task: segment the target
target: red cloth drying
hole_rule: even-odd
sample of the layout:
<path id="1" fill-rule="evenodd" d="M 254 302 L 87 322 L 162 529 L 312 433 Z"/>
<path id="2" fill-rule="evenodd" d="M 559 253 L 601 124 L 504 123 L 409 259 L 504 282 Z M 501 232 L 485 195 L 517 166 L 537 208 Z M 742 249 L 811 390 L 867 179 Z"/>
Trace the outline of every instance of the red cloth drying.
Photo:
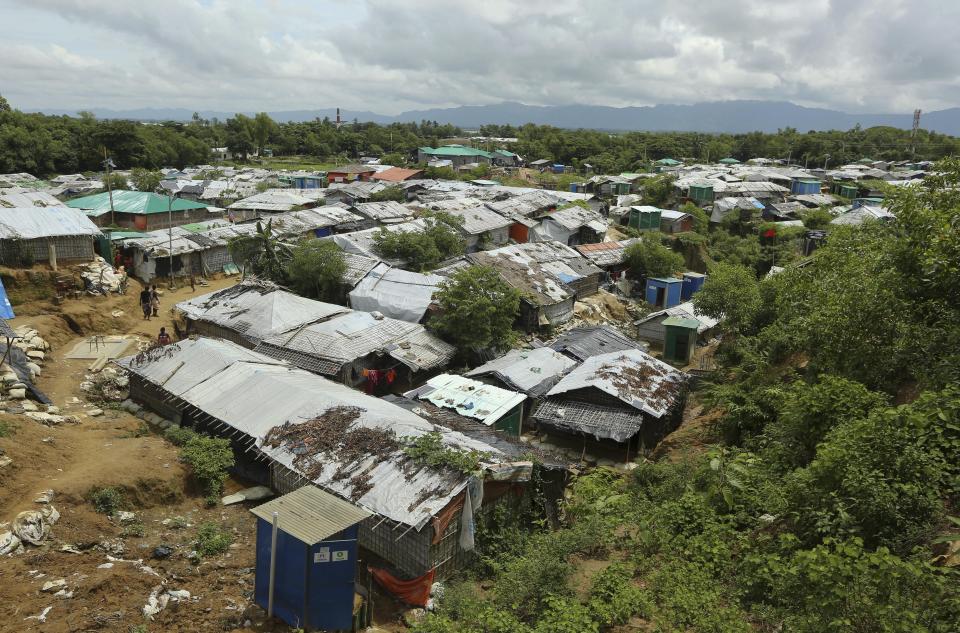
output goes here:
<path id="1" fill-rule="evenodd" d="M 414 606 L 425 607 L 430 596 L 431 587 L 434 581 L 435 573 L 435 568 L 420 577 L 410 580 L 400 580 L 396 578 L 386 570 L 381 568 L 367 567 L 369 571 L 381 586 L 394 596 L 404 602 Z"/>

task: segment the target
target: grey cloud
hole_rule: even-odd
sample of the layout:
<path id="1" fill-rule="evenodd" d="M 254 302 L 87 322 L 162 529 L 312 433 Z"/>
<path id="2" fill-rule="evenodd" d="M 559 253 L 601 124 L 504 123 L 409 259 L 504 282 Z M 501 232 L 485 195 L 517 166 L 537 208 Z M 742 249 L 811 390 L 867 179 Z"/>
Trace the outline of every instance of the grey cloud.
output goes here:
<path id="1" fill-rule="evenodd" d="M 367 0 L 345 3 L 334 0 L 274 0 L 246 3 L 211 0 L 120 1 L 114 0 L 0 0 L 0 22 L 49 21 L 50 30 L 22 35 L 9 28 L 0 44 L 0 92 L 28 106 L 174 106 L 217 109 L 295 109 L 333 106 L 393 113 L 409 108 L 518 101 L 536 104 L 595 103 L 621 106 L 734 99 L 789 99 L 803 104 L 866 111 L 928 109 L 956 105 L 960 95 L 960 44 L 952 32 L 960 19 L 960 4 L 923 0 L 737 0 L 692 2 L 593 0 Z"/>

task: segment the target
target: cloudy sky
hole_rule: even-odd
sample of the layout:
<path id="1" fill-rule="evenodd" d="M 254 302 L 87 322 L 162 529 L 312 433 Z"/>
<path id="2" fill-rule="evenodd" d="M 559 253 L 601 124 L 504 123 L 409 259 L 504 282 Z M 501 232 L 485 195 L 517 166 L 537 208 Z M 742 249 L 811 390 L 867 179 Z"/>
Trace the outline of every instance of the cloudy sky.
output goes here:
<path id="1" fill-rule="evenodd" d="M 427 107 L 518 101 L 531 104 L 599 104 L 617 106 L 738 99 L 773 99 L 858 112 L 909 112 L 916 107 L 931 110 L 960 105 L 960 3 L 955 0 L 683 0 L 261 0 L 0 0 L 0 94 L 21 109 L 177 107 L 208 110 L 285 110 L 335 107 L 391 114 Z"/>

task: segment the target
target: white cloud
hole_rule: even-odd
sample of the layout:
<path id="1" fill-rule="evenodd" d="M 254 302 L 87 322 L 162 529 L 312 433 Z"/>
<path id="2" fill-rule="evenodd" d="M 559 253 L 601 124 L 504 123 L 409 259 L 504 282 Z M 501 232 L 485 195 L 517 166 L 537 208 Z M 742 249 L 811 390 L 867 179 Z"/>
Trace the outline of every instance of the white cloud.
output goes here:
<path id="1" fill-rule="evenodd" d="M 0 0 L 0 21 L 7 26 L 0 48 L 0 91 L 18 107 L 177 107 L 226 110 L 273 110 L 333 107 L 393 113 L 410 108 L 517 101 L 536 104 L 590 103 L 621 106 L 737 99 L 776 99 L 856 111 L 904 111 L 954 106 L 960 98 L 960 44 L 951 32 L 960 19 L 960 4 L 923 0 L 737 0 L 692 2 L 593 0 L 371 0 L 270 0 L 244 2 L 223 0 Z"/>

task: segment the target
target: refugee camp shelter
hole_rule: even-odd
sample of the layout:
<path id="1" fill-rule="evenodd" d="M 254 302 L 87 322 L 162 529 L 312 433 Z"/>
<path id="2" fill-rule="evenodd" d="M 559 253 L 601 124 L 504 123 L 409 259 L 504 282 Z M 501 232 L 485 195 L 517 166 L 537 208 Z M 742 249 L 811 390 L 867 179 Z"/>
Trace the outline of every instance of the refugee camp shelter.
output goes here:
<path id="1" fill-rule="evenodd" d="M 285 360 L 305 370 L 328 377 L 346 385 L 365 388 L 368 392 L 378 394 L 412 386 L 414 374 L 427 373 L 444 368 L 455 355 L 455 348 L 437 337 L 419 324 L 386 317 L 379 313 L 356 311 L 336 306 L 342 310 L 328 318 L 281 331 L 262 340 L 255 350 L 272 357 Z"/>
<path id="2" fill-rule="evenodd" d="M 485 206 L 481 205 L 470 208 L 451 208 L 444 210 L 460 220 L 456 228 L 461 234 L 465 241 L 465 251 L 469 253 L 490 248 L 497 248 L 507 244 L 510 237 L 510 228 L 513 222 Z"/>
<path id="3" fill-rule="evenodd" d="M 492 251 L 474 253 L 466 256 L 470 264 L 488 266 L 496 270 L 503 281 L 521 293 L 521 304 L 518 322 L 521 327 L 529 331 L 535 330 L 542 326 L 555 326 L 569 321 L 573 315 L 576 292 L 553 268 L 552 264 L 543 264 L 523 248 L 532 244 L 510 246 Z M 563 275 L 570 281 L 576 281 L 577 277 L 573 275 Z"/>
<path id="4" fill-rule="evenodd" d="M 148 192 L 121 190 L 112 191 L 72 199 L 66 202 L 66 206 L 82 210 L 99 226 L 111 225 L 111 194 L 114 213 L 113 221 L 117 226 L 143 231 L 150 231 L 205 220 L 213 219 L 222 216 L 221 212 L 211 212 L 206 204 L 184 199 Z"/>
<path id="5" fill-rule="evenodd" d="M 514 436 L 520 436 L 523 414 L 523 404 L 526 399 L 524 394 L 483 383 L 473 379 L 453 374 L 441 374 L 430 379 L 420 387 L 405 393 L 404 397 L 428 401 L 438 407 L 452 409 L 462 416 L 476 419 L 485 425 Z"/>
<path id="6" fill-rule="evenodd" d="M 605 324 L 590 326 L 584 326 L 573 328 L 562 334 L 550 345 L 551 349 L 562 353 L 575 361 L 582 362 L 591 357 L 612 352 L 633 350 L 646 351 L 649 347 L 644 343 L 631 339 L 615 328 Z"/>
<path id="7" fill-rule="evenodd" d="M 693 217 L 691 214 L 679 211 L 665 209 L 661 211 L 660 231 L 669 234 L 692 231 L 693 229 Z"/>
<path id="8" fill-rule="evenodd" d="M 685 374 L 639 350 L 624 350 L 590 357 L 560 380 L 534 410 L 530 418 L 540 427 L 573 434 L 592 437 L 598 440 L 608 439 L 618 443 L 640 441 L 646 446 L 652 446 L 679 422 L 684 394 Z"/>
<path id="9" fill-rule="evenodd" d="M 540 225 L 530 230 L 531 241 L 556 241 L 567 245 L 574 246 L 578 244 L 600 242 L 605 235 L 608 227 L 606 220 L 597 211 L 581 207 L 575 204 L 565 208 L 561 208 L 540 218 Z"/>
<path id="10" fill-rule="evenodd" d="M 355 603 L 355 584 L 357 579 L 359 523 L 371 516 L 370 512 L 328 493 L 313 485 L 306 485 L 250 510 L 257 518 L 256 543 L 255 602 L 291 626 L 306 630 L 349 630 L 354 623 Z"/>
<path id="11" fill-rule="evenodd" d="M 718 321 L 696 311 L 692 302 L 685 302 L 676 306 L 651 313 L 636 321 L 638 338 L 659 346 L 664 346 L 666 342 L 666 331 L 664 325 L 665 320 L 672 317 L 697 320 L 699 324 L 697 330 L 698 338 L 706 339 L 717 325 Z"/>
<path id="12" fill-rule="evenodd" d="M 442 276 L 431 274 L 423 274 L 392 267 L 388 264 L 379 263 L 363 278 L 349 294 L 350 305 L 353 309 L 370 312 L 379 312 L 385 316 L 413 323 L 422 321 L 440 283 L 445 280 Z"/>
<path id="13" fill-rule="evenodd" d="M 645 292 L 644 296 L 647 303 L 658 307 L 667 308 L 675 306 L 681 303 L 682 288 L 683 280 L 679 278 L 648 278 L 646 281 Z"/>
<path id="14" fill-rule="evenodd" d="M 176 308 L 186 319 L 186 334 L 197 334 L 229 340 L 251 349 L 265 339 L 336 315 L 351 312 L 347 307 L 312 300 L 281 290 L 273 283 L 248 279 L 236 285 L 214 292 L 198 296 L 177 304 Z"/>
<path id="15" fill-rule="evenodd" d="M 665 342 L 663 352 L 663 359 L 670 362 L 686 365 L 694 355 L 697 339 L 697 333 L 700 323 L 697 319 L 672 316 L 662 322 L 665 332 Z"/>
<path id="16" fill-rule="evenodd" d="M 353 206 L 354 211 L 367 218 L 375 225 L 386 224 L 408 221 L 413 219 L 413 210 L 395 201 L 384 201 L 382 202 L 372 202 L 358 203 Z"/>
<path id="17" fill-rule="evenodd" d="M 62 206 L 54 207 L 0 208 L 0 262 L 12 267 L 29 266 L 35 262 L 91 260 L 94 256 L 94 242 L 101 234 L 99 228 L 80 211 Z"/>
<path id="18" fill-rule="evenodd" d="M 446 578 L 470 557 L 475 509 L 480 507 L 488 482 L 505 482 L 524 487 L 533 473 L 531 463 L 517 462 L 492 445 L 428 422 L 408 410 L 220 339 L 186 340 L 116 361 L 130 372 L 131 398 L 140 403 L 144 394 L 163 407 L 164 415 L 182 425 L 231 440 L 239 467 L 249 479 L 267 485 L 281 496 L 310 483 L 373 514 L 360 523 L 359 547 L 379 556 L 408 577 L 423 577 L 428 583 Z M 412 458 L 402 447 L 429 434 L 444 447 L 477 455 L 477 468 L 471 475 Z M 483 503 L 481 512 L 492 509 L 494 504 Z"/>
<path id="19" fill-rule="evenodd" d="M 625 240 L 600 242 L 591 244 L 578 245 L 576 249 L 581 255 L 589 260 L 596 266 L 610 273 L 618 273 L 626 269 L 626 251 L 628 247 L 637 242 L 639 238 L 630 238 Z"/>
<path id="20" fill-rule="evenodd" d="M 465 376 L 497 381 L 505 387 L 534 398 L 542 396 L 551 388 L 570 370 L 577 365 L 577 361 L 549 347 L 541 347 L 530 349 L 513 349 L 503 356 L 492 360 L 466 373 Z"/>

